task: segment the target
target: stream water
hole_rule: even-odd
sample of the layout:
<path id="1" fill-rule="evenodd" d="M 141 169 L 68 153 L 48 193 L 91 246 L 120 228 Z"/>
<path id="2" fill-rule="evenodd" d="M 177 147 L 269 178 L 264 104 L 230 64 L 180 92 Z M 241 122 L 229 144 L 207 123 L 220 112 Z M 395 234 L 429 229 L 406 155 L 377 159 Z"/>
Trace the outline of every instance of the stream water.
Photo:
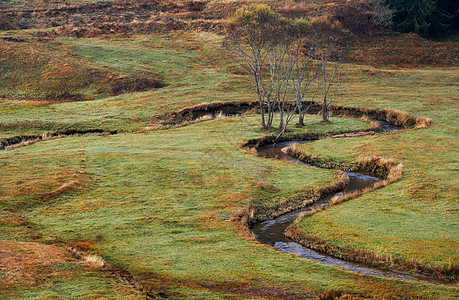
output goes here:
<path id="1" fill-rule="evenodd" d="M 280 216 L 272 220 L 257 223 L 251 229 L 257 240 L 261 243 L 273 246 L 276 250 L 297 255 L 297 256 L 327 265 L 331 265 L 343 267 L 348 270 L 361 273 L 367 275 L 406 280 L 411 281 L 419 281 L 437 284 L 446 284 L 450 282 L 440 280 L 426 276 L 418 275 L 412 275 L 396 271 L 389 271 L 376 268 L 368 265 L 341 260 L 308 248 L 300 244 L 293 241 L 284 234 L 286 228 L 291 224 L 302 214 L 307 213 L 321 206 L 327 206 L 335 195 L 345 192 L 350 192 L 363 189 L 382 179 L 368 173 L 350 172 L 344 172 L 349 178 L 349 182 L 344 190 L 329 196 L 323 197 L 316 202 L 306 207 Z M 258 151 L 258 155 L 262 157 L 279 159 L 279 160 L 292 162 L 308 166 L 308 165 L 286 154 L 283 150 L 291 144 L 296 143 L 305 143 L 310 141 L 299 141 L 282 143 L 265 147 Z"/>
<path id="2" fill-rule="evenodd" d="M 320 207 L 328 205 L 333 197 L 341 193 L 364 189 L 383 179 L 368 173 L 358 172 L 344 172 L 349 178 L 348 185 L 341 191 L 325 197 L 323 197 L 316 202 L 304 208 L 287 213 L 276 218 L 255 224 L 251 229 L 256 239 L 261 243 L 273 246 L 276 250 L 288 253 L 326 265 L 340 266 L 348 270 L 361 273 L 365 275 L 375 276 L 413 281 L 418 281 L 439 284 L 451 284 L 451 282 L 445 281 L 422 275 L 413 275 L 397 271 L 389 271 L 380 269 L 367 265 L 338 259 L 328 255 L 308 248 L 286 237 L 284 233 L 287 227 L 291 224 L 302 214 L 307 213 Z M 305 143 L 314 141 L 296 141 L 279 143 L 275 145 L 267 146 L 259 150 L 257 154 L 262 157 L 287 161 L 307 166 L 309 165 L 286 154 L 283 150 L 294 143 Z M 37 138 L 6 146 L 1 150 L 5 150 L 43 140 L 39 137 Z M 387 132 L 397 130 L 384 122 L 380 122 L 381 129 Z"/>

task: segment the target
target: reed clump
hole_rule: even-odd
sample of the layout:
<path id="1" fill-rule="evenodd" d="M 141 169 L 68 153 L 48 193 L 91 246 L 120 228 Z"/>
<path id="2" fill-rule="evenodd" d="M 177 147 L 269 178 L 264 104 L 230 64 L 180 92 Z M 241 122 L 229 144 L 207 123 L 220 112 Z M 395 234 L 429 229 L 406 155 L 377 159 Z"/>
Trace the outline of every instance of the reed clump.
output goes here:
<path id="1" fill-rule="evenodd" d="M 399 110 L 391 109 L 385 110 L 386 114 L 386 120 L 391 124 L 405 128 L 426 128 L 431 126 L 431 119 L 429 118 L 415 117 L 405 112 Z"/>

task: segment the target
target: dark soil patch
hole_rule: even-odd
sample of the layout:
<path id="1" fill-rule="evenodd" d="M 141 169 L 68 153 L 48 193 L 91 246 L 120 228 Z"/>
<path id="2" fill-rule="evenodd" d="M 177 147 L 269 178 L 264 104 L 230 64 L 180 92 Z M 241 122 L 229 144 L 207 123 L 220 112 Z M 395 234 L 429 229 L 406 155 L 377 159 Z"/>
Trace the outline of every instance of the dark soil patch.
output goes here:
<path id="1" fill-rule="evenodd" d="M 26 40 L 22 39 L 15 38 L 13 37 L 3 37 L 2 40 L 5 41 L 18 43 L 22 43 L 27 42 Z"/>
<path id="2" fill-rule="evenodd" d="M 163 87 L 167 85 L 160 80 L 156 79 L 140 78 L 118 77 L 120 78 L 115 78 L 111 84 L 112 88 L 112 95 L 116 95 L 133 92 L 140 92 Z"/>

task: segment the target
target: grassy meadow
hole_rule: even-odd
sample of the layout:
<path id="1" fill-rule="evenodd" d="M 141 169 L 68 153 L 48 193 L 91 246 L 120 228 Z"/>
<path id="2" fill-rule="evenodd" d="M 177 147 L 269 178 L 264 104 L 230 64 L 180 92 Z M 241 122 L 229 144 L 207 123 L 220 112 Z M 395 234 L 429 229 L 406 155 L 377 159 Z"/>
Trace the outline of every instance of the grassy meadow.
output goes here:
<path id="1" fill-rule="evenodd" d="M 361 249 L 378 254 L 390 255 L 407 260 L 417 261 L 431 265 L 448 267 L 459 263 L 458 249 L 458 181 L 457 176 L 458 158 L 458 105 L 457 82 L 459 78 L 456 70 L 381 70 L 371 77 L 364 75 L 353 79 L 342 100 L 345 104 L 379 108 L 388 107 L 411 112 L 415 115 L 432 118 L 432 127 L 424 129 L 398 131 L 369 137 L 341 140 L 325 140 L 299 146 L 304 153 L 338 161 L 354 161 L 360 156 L 377 156 L 394 159 L 404 165 L 404 175 L 401 180 L 386 187 L 304 219 L 301 225 L 307 233 L 315 235 L 342 246 Z M 361 90 L 369 89 L 372 85 L 372 92 L 362 97 Z"/>
<path id="2" fill-rule="evenodd" d="M 116 130 L 120 132 L 138 131 L 154 117 L 161 117 L 173 111 L 198 104 L 217 101 L 252 100 L 251 95 L 246 93 L 249 87 L 243 76 L 231 74 L 223 56 L 216 52 L 220 39 L 210 34 L 204 33 L 186 32 L 128 38 L 102 39 L 63 39 L 51 42 L 53 48 L 61 50 L 56 55 L 64 62 L 69 57 L 76 61 L 75 68 L 83 69 L 81 77 L 85 77 L 87 73 L 105 73 L 136 78 L 147 72 L 149 76 L 161 78 L 168 86 L 142 92 L 111 95 L 105 81 L 96 80 L 91 85 L 81 84 L 71 89 L 68 93 L 81 94 L 94 101 L 57 102 L 54 98 L 35 92 L 44 83 L 39 74 L 53 67 L 59 68 L 61 64 L 54 66 L 52 61 L 44 65 L 30 66 L 39 70 L 31 80 L 28 70 L 14 67 L 7 68 L 7 72 L 2 73 L 0 87 L 4 98 L 0 104 L 2 119 L 0 123 L 1 135 L 40 134 L 44 132 L 61 130 L 71 128 L 82 129 L 99 128 L 107 131 Z M 53 80 L 54 88 L 59 90 L 61 86 L 67 85 L 68 78 L 56 75 L 57 79 Z M 22 44 L 10 42 L 7 48 L 12 48 L 12 52 L 24 52 Z M 21 86 L 13 84 L 21 81 Z M 21 55 L 16 60 L 22 61 Z M 54 54 L 47 51 L 46 55 Z M 40 52 L 46 52 L 45 47 Z"/>
<path id="3" fill-rule="evenodd" d="M 37 41 L 33 31 L 0 33 L 26 40 L 22 43 L 1 41 L 2 72 L 0 76 L 0 138 L 50 133 L 72 128 L 117 131 L 115 135 L 99 134 L 54 138 L 30 145 L 0 152 L 0 225 L 0 251 L 9 255 L 0 260 L 0 298 L 37 299 L 61 298 L 78 299 L 112 298 L 127 299 L 155 298 L 198 299 L 232 298 L 241 299 L 288 298 L 293 299 L 344 294 L 365 298 L 394 299 L 453 299 L 458 293 L 457 286 L 425 284 L 365 276 L 280 253 L 255 241 L 231 221 L 232 216 L 250 206 L 286 203 L 298 194 L 328 186 L 339 179 L 338 172 L 259 158 L 240 146 L 245 140 L 264 136 L 257 115 L 229 117 L 161 130 L 149 130 L 168 113 L 201 103 L 254 100 L 249 78 L 240 74 L 222 53 L 220 37 L 211 33 L 189 31 L 144 35 L 89 38 L 59 38 Z M 350 139 L 324 140 L 301 146 L 305 152 L 338 160 L 352 160 L 361 155 L 378 155 L 402 162 L 405 168 L 403 180 L 304 219 L 302 225 L 305 231 L 341 245 L 442 265 L 458 264 L 458 192 L 457 188 L 458 118 L 457 69 L 377 69 L 367 66 L 350 65 L 350 78 L 338 101 L 343 105 L 373 108 L 393 108 L 432 119 L 433 127 Z M 307 116 L 304 128 L 292 128 L 287 134 L 305 131 L 319 133 L 346 132 L 369 129 L 371 124 L 358 120 L 333 117 L 329 124 L 320 123 L 320 116 Z M 119 77 L 135 80 L 145 78 L 162 81 L 164 87 L 113 94 Z M 70 246 L 85 254 L 97 254 L 110 266 L 134 275 L 136 284 L 121 280 L 113 271 L 67 252 Z M 48 89 L 66 87 L 71 102 Z"/>

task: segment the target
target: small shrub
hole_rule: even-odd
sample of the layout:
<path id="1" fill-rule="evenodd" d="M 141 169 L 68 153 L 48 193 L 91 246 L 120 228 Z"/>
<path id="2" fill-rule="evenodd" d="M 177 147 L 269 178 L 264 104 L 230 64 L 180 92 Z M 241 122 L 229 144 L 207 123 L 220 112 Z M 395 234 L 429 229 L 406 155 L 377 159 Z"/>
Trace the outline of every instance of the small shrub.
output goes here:
<path id="1" fill-rule="evenodd" d="M 365 3 L 357 3 L 352 5 L 343 5 L 338 7 L 334 9 L 332 20 L 336 20 L 340 22 L 343 26 L 343 27 L 351 32 L 355 35 L 366 35 L 370 34 L 376 30 L 376 28 L 372 20 L 373 16 L 369 5 Z"/>
<path id="2" fill-rule="evenodd" d="M 282 15 L 287 17 L 290 18 L 301 18 L 306 17 L 308 13 L 307 9 L 306 9 L 299 4 L 290 3 L 279 9 L 279 11 Z"/>

